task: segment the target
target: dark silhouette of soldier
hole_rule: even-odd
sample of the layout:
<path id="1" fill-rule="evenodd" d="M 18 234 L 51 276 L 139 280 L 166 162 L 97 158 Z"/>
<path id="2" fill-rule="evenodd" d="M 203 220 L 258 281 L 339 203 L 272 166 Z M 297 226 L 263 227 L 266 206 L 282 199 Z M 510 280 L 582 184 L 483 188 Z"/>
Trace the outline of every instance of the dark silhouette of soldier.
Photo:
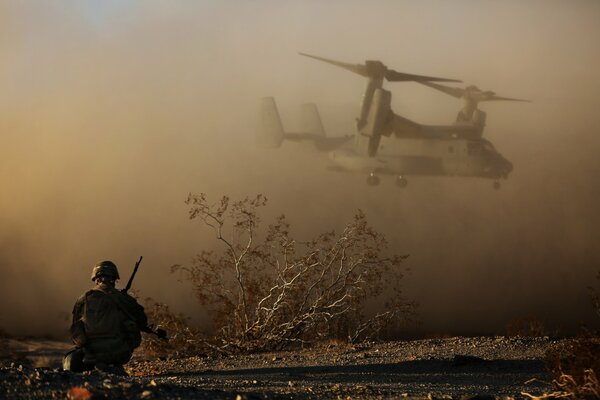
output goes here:
<path id="1" fill-rule="evenodd" d="M 95 286 L 80 297 L 74 305 L 72 324 L 70 329 L 71 337 L 76 347 L 64 356 L 63 367 L 67 371 L 80 372 L 96 368 L 102 371 L 118 374 L 126 375 L 123 365 L 130 360 L 133 352 L 141 343 L 141 331 L 151 331 L 147 324 L 147 317 L 142 306 L 132 297 L 115 288 L 115 282 L 120 278 L 116 265 L 110 261 L 102 261 L 93 267 L 92 276 Z"/>

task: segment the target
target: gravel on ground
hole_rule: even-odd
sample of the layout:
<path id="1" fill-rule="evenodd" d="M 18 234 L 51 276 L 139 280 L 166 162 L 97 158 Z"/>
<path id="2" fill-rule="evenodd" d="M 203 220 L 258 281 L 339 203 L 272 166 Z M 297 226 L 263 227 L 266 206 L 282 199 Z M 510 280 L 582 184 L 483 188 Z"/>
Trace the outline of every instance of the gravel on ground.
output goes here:
<path id="1" fill-rule="evenodd" d="M 290 398 L 299 399 L 324 398 L 330 399 L 455 398 L 523 398 L 522 392 L 540 394 L 551 390 L 551 378 L 545 370 L 543 361 L 546 350 L 559 342 L 546 337 L 535 338 L 513 337 L 455 337 L 453 338 L 367 343 L 357 345 L 337 344 L 321 345 L 299 350 L 226 356 L 199 356 L 180 358 L 145 360 L 138 354 L 126 367 L 130 376 L 122 377 L 96 371 L 80 374 L 65 372 L 59 369 L 60 356 L 69 345 L 64 343 L 14 342 L 11 357 L 0 358 L 0 399 L 70 398 L 75 399 L 276 399 Z"/>

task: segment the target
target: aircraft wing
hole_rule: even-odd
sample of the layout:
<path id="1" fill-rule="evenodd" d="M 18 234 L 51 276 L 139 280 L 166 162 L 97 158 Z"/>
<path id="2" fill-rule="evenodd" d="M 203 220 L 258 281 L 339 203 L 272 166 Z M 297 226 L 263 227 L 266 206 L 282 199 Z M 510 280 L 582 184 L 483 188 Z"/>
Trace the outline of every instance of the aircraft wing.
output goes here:
<path id="1" fill-rule="evenodd" d="M 394 113 L 391 125 L 391 131 L 397 136 L 420 136 L 423 132 L 422 125 L 410 120 L 395 114 Z"/>
<path id="2" fill-rule="evenodd" d="M 420 138 L 443 139 L 461 137 L 475 137 L 479 134 L 477 129 L 473 124 L 457 125 L 444 125 L 440 126 L 424 125 L 415 122 L 395 114 L 394 114 L 391 127 L 391 131 L 398 137 L 413 137 Z"/>

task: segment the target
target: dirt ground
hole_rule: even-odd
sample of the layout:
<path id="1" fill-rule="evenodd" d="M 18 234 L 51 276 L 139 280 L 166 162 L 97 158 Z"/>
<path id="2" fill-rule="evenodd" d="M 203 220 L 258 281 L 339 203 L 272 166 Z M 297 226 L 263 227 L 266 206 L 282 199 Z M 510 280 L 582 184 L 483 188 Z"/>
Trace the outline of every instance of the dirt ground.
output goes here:
<path id="1" fill-rule="evenodd" d="M 326 345 L 295 351 L 226 356 L 208 356 L 158 360 L 144 360 L 138 355 L 126 366 L 130 377 L 120 377 L 95 371 L 82 374 L 67 373 L 59 369 L 61 355 L 70 345 L 62 342 L 37 340 L 11 340 L 5 343 L 0 361 L 0 399 L 68 398 L 75 399 L 285 399 L 327 398 L 336 399 L 449 398 L 490 398 L 523 397 L 522 392 L 537 394 L 551 390 L 550 378 L 544 370 L 543 357 L 548 347 L 558 342 L 548 338 L 456 337 L 454 338 L 371 343 L 354 346 L 346 345 Z"/>

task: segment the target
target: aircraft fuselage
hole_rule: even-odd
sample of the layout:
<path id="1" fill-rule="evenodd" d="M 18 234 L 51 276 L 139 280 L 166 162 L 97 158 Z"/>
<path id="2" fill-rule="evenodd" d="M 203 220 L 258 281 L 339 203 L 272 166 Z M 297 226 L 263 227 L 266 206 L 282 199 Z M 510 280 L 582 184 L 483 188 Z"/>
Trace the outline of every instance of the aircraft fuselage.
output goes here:
<path id="1" fill-rule="evenodd" d="M 372 157 L 358 155 L 350 146 L 330 152 L 329 157 L 332 169 L 372 174 L 388 174 L 402 176 L 457 176 L 490 178 L 495 179 L 506 178 L 512 169 L 512 164 L 496 151 L 490 142 L 481 138 L 477 139 L 455 138 L 442 139 L 414 138 L 387 138 L 383 137 L 376 155 Z"/>

